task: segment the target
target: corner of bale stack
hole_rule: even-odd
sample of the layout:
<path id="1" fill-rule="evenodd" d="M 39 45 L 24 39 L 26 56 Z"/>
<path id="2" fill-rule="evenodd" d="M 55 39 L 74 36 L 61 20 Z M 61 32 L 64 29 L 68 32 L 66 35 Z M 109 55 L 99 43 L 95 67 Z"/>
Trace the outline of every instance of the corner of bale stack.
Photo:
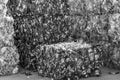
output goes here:
<path id="1" fill-rule="evenodd" d="M 18 67 L 19 57 L 19 53 L 18 55 L 17 50 L 14 44 L 14 38 L 13 40 L 14 30 L 13 25 L 14 21 L 12 17 L 8 15 L 7 14 L 7 9 L 6 5 L 8 1 L 9 0 L 0 0 L 0 75 L 5 75 L 14 74 L 18 72 Z"/>

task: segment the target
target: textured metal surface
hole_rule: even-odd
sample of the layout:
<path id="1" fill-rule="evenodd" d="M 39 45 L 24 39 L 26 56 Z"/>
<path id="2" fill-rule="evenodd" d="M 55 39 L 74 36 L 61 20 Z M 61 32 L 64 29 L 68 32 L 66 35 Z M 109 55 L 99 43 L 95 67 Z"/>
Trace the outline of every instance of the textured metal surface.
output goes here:
<path id="1" fill-rule="evenodd" d="M 35 62 L 31 63 L 37 58 L 32 56 L 34 55 L 31 50 L 34 50 L 37 45 L 50 44 L 61 42 L 74 41 L 79 41 L 78 39 L 82 38 L 84 41 L 92 45 L 99 45 L 99 47 L 95 46 L 98 50 L 99 51 L 95 50 L 98 54 L 102 54 L 102 58 L 105 64 L 107 63 L 107 66 L 114 66 L 110 64 L 116 64 L 119 68 L 119 48 L 120 40 L 119 38 L 120 34 L 119 25 L 120 9 L 119 4 L 120 6 L 120 1 L 118 0 L 67 0 L 18 0 L 9 0 L 9 10 L 15 21 L 14 25 L 15 33 L 14 40 L 15 38 L 15 45 L 17 46 L 20 56 L 20 62 L 23 67 L 27 68 L 31 68 L 32 67 L 28 64 L 33 64 L 37 62 Z M 38 67 L 36 66 L 32 66 L 33 67 Z"/>
<path id="2" fill-rule="evenodd" d="M 6 4 L 7 4 L 7 0 L 2 1 L 0 0 L 0 22 L 1 20 L 0 25 L 0 75 L 3 75 L 14 74 L 18 72 L 18 65 L 17 65 L 19 61 L 19 53 L 18 55 L 17 50 L 14 44 L 14 38 L 13 40 L 14 30 L 13 25 L 14 21 L 12 17 L 6 14 L 7 13 L 7 9 Z"/>

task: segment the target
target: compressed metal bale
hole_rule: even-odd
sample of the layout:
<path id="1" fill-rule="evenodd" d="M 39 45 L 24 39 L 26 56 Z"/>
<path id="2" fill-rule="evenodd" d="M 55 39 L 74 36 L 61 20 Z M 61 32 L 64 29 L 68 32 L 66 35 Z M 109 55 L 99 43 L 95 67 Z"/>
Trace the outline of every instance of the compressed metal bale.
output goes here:
<path id="1" fill-rule="evenodd" d="M 16 52 L 18 51 L 14 51 L 17 49 L 14 47 L 4 47 L 1 49 L 0 60 L 0 65 L 1 63 L 0 68 L 0 75 L 5 75 L 14 74 L 18 72 L 18 67 L 19 57 L 17 53 Z"/>
<path id="2" fill-rule="evenodd" d="M 103 61 L 105 66 L 116 69 L 119 69 L 119 46 L 118 48 L 119 42 L 119 26 L 118 28 L 119 24 L 119 10 L 118 3 L 120 2 L 115 1 L 115 2 L 112 0 L 104 0 L 103 4 L 101 4 L 102 9 L 105 9 L 102 11 L 101 9 L 101 13 L 100 15 L 96 14 L 97 16 L 94 22 L 93 22 L 98 32 L 96 33 L 100 32 L 98 33 L 100 34 L 95 34 L 96 37 L 98 35 L 98 39 L 95 38 L 95 40 L 93 39 L 91 39 L 94 44 L 95 44 L 96 40 L 98 44 L 99 43 L 103 43 L 105 44 L 101 44 L 102 54 L 102 58 L 104 59 Z M 108 13 L 107 14 L 107 15 L 104 14 Z M 93 28 L 90 29 L 93 30 Z M 114 57 L 117 56 L 117 58 Z M 92 27 L 94 27 L 93 25 Z M 114 2 L 111 2 L 112 1 Z M 92 17 L 93 19 L 93 16 Z M 96 22 L 98 23 L 95 23 Z M 94 39 L 94 36 L 93 37 Z"/>
<path id="3" fill-rule="evenodd" d="M 72 74 L 77 74 L 77 75 L 80 79 L 82 75 L 83 76 L 88 75 L 93 73 L 90 71 L 89 70 L 93 69 L 94 71 L 94 68 L 98 68 L 101 66 L 96 63 L 94 65 L 94 62 L 97 61 L 97 60 L 97 57 L 95 58 L 94 57 L 95 54 L 93 52 L 89 54 L 88 50 L 91 48 L 91 45 L 84 43 L 83 44 L 79 42 L 80 43 L 76 42 L 62 42 L 64 43 L 53 44 L 49 45 L 37 46 L 35 50 L 33 52 L 36 56 L 37 61 L 36 66 L 37 66 L 39 75 L 43 76 L 46 77 L 44 76 L 50 77 L 56 79 L 61 79 L 66 76 L 69 77 L 74 76 L 74 77 L 76 76 Z M 95 59 L 96 59 L 96 60 L 94 60 Z"/>
<path id="4" fill-rule="evenodd" d="M 7 13 L 7 9 L 6 5 L 8 0 L 3 0 L 5 1 L 0 0 L 0 6 L 3 13 L 0 14 L 1 17 L 0 18 L 1 23 L 0 24 L 0 44 L 1 42 L 0 47 L 0 75 L 5 75 L 14 74 L 18 72 L 18 67 L 19 57 L 19 53 L 18 55 L 17 50 L 14 44 L 14 38 L 13 40 L 14 30 L 13 25 L 14 21 L 12 17 L 6 14 Z"/>
<path id="5" fill-rule="evenodd" d="M 66 19 L 64 15 L 67 15 L 69 12 L 67 8 L 67 0 L 57 0 L 55 3 L 55 0 L 42 0 L 38 1 L 30 0 L 9 0 L 7 6 L 9 7 L 9 11 L 13 17 L 15 22 L 14 23 L 15 36 L 14 37 L 15 41 L 15 45 L 17 46 L 19 54 L 20 54 L 20 64 L 25 67 L 26 66 L 31 66 L 29 65 L 28 64 L 29 60 L 31 60 L 30 55 L 32 55 L 31 50 L 32 50 L 37 46 L 35 45 L 42 44 L 47 44 L 60 42 L 67 41 L 68 38 L 71 32 L 68 31 L 70 23 L 69 23 L 68 19 Z"/>

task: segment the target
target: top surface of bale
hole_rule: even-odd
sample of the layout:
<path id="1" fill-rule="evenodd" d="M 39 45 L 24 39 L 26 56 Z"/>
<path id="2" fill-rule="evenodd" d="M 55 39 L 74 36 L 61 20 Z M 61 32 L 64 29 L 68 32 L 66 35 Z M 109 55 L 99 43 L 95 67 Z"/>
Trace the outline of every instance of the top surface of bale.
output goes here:
<path id="1" fill-rule="evenodd" d="M 91 48 L 91 45 L 86 43 L 81 40 L 77 42 L 65 42 L 54 44 L 46 45 L 42 45 L 48 47 L 52 47 L 56 49 L 70 50 L 76 50 L 84 48 Z M 41 46 L 36 46 L 39 47 L 43 47 Z"/>
<path id="2" fill-rule="evenodd" d="M 65 49 L 63 48 L 68 49 L 75 49 L 86 48 L 90 48 L 92 46 L 90 44 L 78 42 L 61 42 L 63 43 L 59 43 L 50 45 L 47 46 L 53 47 L 52 46 L 56 48 L 62 48 Z"/>

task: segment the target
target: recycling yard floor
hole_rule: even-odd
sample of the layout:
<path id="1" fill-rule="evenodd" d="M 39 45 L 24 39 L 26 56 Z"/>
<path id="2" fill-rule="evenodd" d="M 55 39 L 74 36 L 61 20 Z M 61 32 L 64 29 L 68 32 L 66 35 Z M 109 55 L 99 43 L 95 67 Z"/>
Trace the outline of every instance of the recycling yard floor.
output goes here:
<path id="1" fill-rule="evenodd" d="M 24 74 L 19 73 L 14 75 L 6 76 L 2 76 L 1 75 L 0 80 L 50 80 L 52 79 L 44 78 L 43 78 L 39 76 L 38 75 L 36 72 L 32 72 L 32 75 L 28 77 Z M 100 69 L 102 70 L 102 74 L 101 77 L 92 77 L 81 79 L 79 80 L 120 80 L 120 74 L 114 74 L 116 75 L 108 74 L 108 72 L 114 72 L 118 71 L 116 70 L 105 68 Z"/>

